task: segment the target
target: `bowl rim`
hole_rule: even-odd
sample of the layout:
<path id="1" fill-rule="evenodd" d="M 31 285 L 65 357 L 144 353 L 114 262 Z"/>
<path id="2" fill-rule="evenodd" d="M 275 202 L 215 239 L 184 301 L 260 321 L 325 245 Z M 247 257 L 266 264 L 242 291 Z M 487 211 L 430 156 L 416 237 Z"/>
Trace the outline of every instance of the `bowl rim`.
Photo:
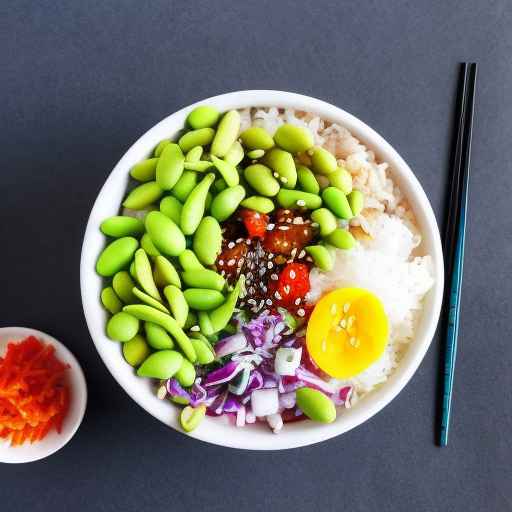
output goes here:
<path id="1" fill-rule="evenodd" d="M 57 357 L 64 362 L 70 365 L 70 373 L 67 378 L 72 390 L 70 406 L 63 423 L 60 435 L 52 429 L 44 439 L 33 444 L 25 444 L 12 448 L 7 442 L 0 440 L 0 462 L 16 464 L 36 461 L 50 456 L 65 446 L 73 437 L 83 421 L 88 399 L 87 385 L 84 374 L 79 362 L 71 351 L 61 342 L 52 336 L 42 331 L 26 327 L 0 327 L 0 337 L 9 337 L 9 341 L 20 341 L 29 336 L 34 336 L 46 343 L 54 346 Z M 3 352 L 2 343 L 0 342 L 0 356 Z"/>
<path id="2" fill-rule="evenodd" d="M 101 288 L 101 278 L 95 272 L 94 263 L 97 256 L 98 241 L 104 238 L 99 229 L 100 220 L 108 215 L 115 215 L 119 207 L 107 214 L 103 213 L 106 193 L 111 192 L 121 197 L 125 189 L 119 194 L 114 185 L 123 180 L 127 182 L 129 168 L 142 158 L 147 157 L 159 141 L 167 137 L 173 137 L 183 127 L 187 114 L 196 107 L 203 104 L 215 106 L 221 111 L 251 107 L 279 107 L 307 111 L 343 126 L 390 165 L 391 173 L 410 202 L 432 257 L 435 280 L 433 288 L 428 292 L 421 320 L 414 338 L 396 370 L 384 384 L 367 395 L 332 424 L 324 425 L 313 424 L 309 420 L 290 424 L 277 436 L 269 434 L 268 429 L 248 428 L 236 428 L 217 418 L 208 418 L 194 431 L 187 435 L 199 440 L 226 447 L 257 450 L 269 450 L 286 449 L 309 445 L 326 440 L 346 432 L 368 420 L 393 400 L 415 374 L 431 343 L 438 323 L 442 303 L 444 280 L 443 254 L 437 221 L 429 201 L 418 180 L 406 162 L 384 138 L 361 120 L 342 109 L 319 99 L 291 92 L 271 90 L 245 90 L 222 94 L 198 101 L 169 115 L 144 133 L 125 153 L 108 176 L 95 200 L 87 224 L 83 241 L 80 264 L 80 281 L 82 302 L 87 325 L 97 350 L 111 374 L 126 392 L 145 410 L 165 424 L 181 432 L 176 408 L 156 398 L 149 385 L 138 384 L 132 387 L 134 375 L 119 365 L 112 364 L 112 342 L 106 338 L 104 331 L 105 312 L 102 315 L 98 292 Z"/>

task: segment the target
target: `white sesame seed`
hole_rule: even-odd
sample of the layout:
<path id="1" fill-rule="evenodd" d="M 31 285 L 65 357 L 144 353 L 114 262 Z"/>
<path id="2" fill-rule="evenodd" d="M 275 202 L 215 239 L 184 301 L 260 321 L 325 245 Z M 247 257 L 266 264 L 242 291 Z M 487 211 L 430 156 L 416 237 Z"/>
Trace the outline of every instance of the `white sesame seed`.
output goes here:
<path id="1" fill-rule="evenodd" d="M 301 302 L 301 298 L 297 298 L 294 303 L 296 304 L 294 305 L 299 305 Z"/>
<path id="2" fill-rule="evenodd" d="M 275 226 L 275 224 L 271 223 L 268 224 L 266 229 L 269 231 L 273 230 Z"/>
<path id="3" fill-rule="evenodd" d="M 266 286 L 264 284 L 262 287 L 263 292 L 265 292 L 265 294 L 268 290 Z"/>
<path id="4" fill-rule="evenodd" d="M 274 294 L 275 298 L 279 300 L 283 299 L 282 298 L 279 292 L 277 290 Z"/>
<path id="5" fill-rule="evenodd" d="M 236 262 L 236 260 L 235 259 L 231 259 L 227 262 L 227 266 L 233 266 Z"/>
<path id="6" fill-rule="evenodd" d="M 293 219 L 293 224 L 298 225 L 300 225 L 304 223 L 303 218 L 299 216 Z"/>
<path id="7" fill-rule="evenodd" d="M 283 289 L 283 290 L 287 295 L 289 294 L 291 289 L 289 285 L 285 285 Z"/>
<path id="8" fill-rule="evenodd" d="M 195 332 L 199 332 L 200 331 L 200 327 L 197 325 L 195 325 L 191 327 L 190 330 L 191 331 Z"/>
<path id="9" fill-rule="evenodd" d="M 297 311 L 297 315 L 301 317 L 305 316 L 305 310 L 303 308 L 299 308 Z"/>
<path id="10" fill-rule="evenodd" d="M 294 257 L 295 257 L 295 256 L 297 252 L 297 248 L 293 248 L 291 252 L 291 256 Z"/>
<path id="11" fill-rule="evenodd" d="M 259 271 L 259 275 L 262 276 L 266 273 L 266 269 L 265 268 L 261 268 Z"/>
<path id="12" fill-rule="evenodd" d="M 268 259 L 272 259 L 274 256 L 274 254 L 272 253 L 268 253 Z"/>
<path id="13" fill-rule="evenodd" d="M 278 229 L 284 231 L 290 230 L 289 229 L 289 227 L 287 226 L 279 226 Z"/>
<path id="14" fill-rule="evenodd" d="M 354 316 L 350 316 L 348 319 L 348 320 L 347 324 L 349 328 L 352 327 L 353 324 L 355 320 L 355 317 Z"/>
<path id="15" fill-rule="evenodd" d="M 289 243 L 285 241 L 284 243 L 283 241 L 283 247 L 287 247 L 289 244 Z"/>
<path id="16" fill-rule="evenodd" d="M 218 263 L 220 266 L 224 265 L 224 261 L 222 259 L 218 261 Z"/>
<path id="17" fill-rule="evenodd" d="M 295 279 L 296 275 L 295 271 L 293 270 L 292 269 L 289 273 L 289 275 L 291 279 Z"/>
<path id="18" fill-rule="evenodd" d="M 306 254 L 305 250 L 301 250 L 301 251 L 298 256 L 299 259 L 305 258 L 304 257 Z"/>
<path id="19" fill-rule="evenodd" d="M 232 241 L 228 243 L 228 248 L 231 249 L 235 246 L 235 243 Z"/>
<path id="20" fill-rule="evenodd" d="M 256 219 L 259 219 L 260 217 L 260 216 L 259 212 L 255 212 L 257 213 L 254 213 L 253 217 Z"/>
<path id="21" fill-rule="evenodd" d="M 347 323 L 346 319 L 342 319 L 339 324 L 341 328 L 345 329 L 347 327 Z"/>
<path id="22" fill-rule="evenodd" d="M 222 270 L 221 272 L 221 276 L 223 276 L 223 278 L 226 274 L 225 270 Z"/>
<path id="23" fill-rule="evenodd" d="M 286 223 L 292 223 L 292 219 L 288 218 L 286 219 Z"/>
<path id="24" fill-rule="evenodd" d="M 304 200 L 300 199 L 296 202 L 297 205 L 302 207 L 306 205 L 306 202 Z"/>
<path id="25" fill-rule="evenodd" d="M 252 296 L 255 292 L 255 288 L 252 286 L 251 285 L 248 289 L 248 291 Z"/>
<path id="26" fill-rule="evenodd" d="M 270 277 L 272 280 L 277 281 L 278 279 L 278 275 L 274 273 L 272 273 Z"/>
<path id="27" fill-rule="evenodd" d="M 247 281 L 251 280 L 253 278 L 253 274 L 252 272 L 248 272 L 246 275 Z"/>
<path id="28" fill-rule="evenodd" d="M 350 303 L 345 303 L 343 306 L 343 312 L 346 313 L 349 311 L 350 307 Z"/>
<path id="29" fill-rule="evenodd" d="M 285 177 L 281 177 L 280 180 L 283 184 L 286 184 L 288 181 L 289 180 Z"/>
<path id="30" fill-rule="evenodd" d="M 308 230 L 304 229 L 303 234 L 304 232 L 304 235 L 308 236 L 309 232 Z"/>
<path id="31" fill-rule="evenodd" d="M 258 308 L 260 309 L 265 305 L 265 301 L 263 298 L 258 305 Z"/>
<path id="32" fill-rule="evenodd" d="M 319 224 L 317 222 L 313 222 L 312 221 L 311 226 L 317 228 L 315 227 L 319 227 Z"/>
<path id="33" fill-rule="evenodd" d="M 268 269 L 272 269 L 273 268 L 273 264 L 270 260 L 267 264 Z"/>
<path id="34" fill-rule="evenodd" d="M 337 311 L 337 307 L 335 303 L 334 302 L 331 306 L 330 311 L 331 315 L 336 315 Z"/>
<path id="35" fill-rule="evenodd" d="M 236 243 L 240 243 L 245 239 L 241 238 L 237 238 L 239 239 L 236 239 Z"/>
<path id="36" fill-rule="evenodd" d="M 265 303 L 270 306 L 273 303 L 271 299 L 266 299 Z"/>
<path id="37" fill-rule="evenodd" d="M 251 299 L 248 299 L 247 303 L 252 305 L 256 305 L 256 301 L 254 299 L 250 298 Z"/>
<path id="38" fill-rule="evenodd" d="M 275 178 L 279 178 L 279 174 L 276 172 L 274 172 L 273 175 Z"/>
<path id="39" fill-rule="evenodd" d="M 247 239 L 246 242 L 246 243 L 249 247 L 252 243 L 252 240 L 251 239 Z"/>
<path id="40" fill-rule="evenodd" d="M 157 398 L 161 400 L 165 399 L 165 398 L 167 394 L 167 390 L 165 384 L 164 384 L 160 386 L 159 387 L 157 391 Z"/>

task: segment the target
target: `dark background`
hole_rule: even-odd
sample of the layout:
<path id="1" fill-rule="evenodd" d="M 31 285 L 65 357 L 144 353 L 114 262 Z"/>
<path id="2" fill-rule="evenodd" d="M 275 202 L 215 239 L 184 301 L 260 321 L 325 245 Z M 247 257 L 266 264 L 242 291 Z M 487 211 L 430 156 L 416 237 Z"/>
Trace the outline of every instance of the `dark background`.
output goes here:
<path id="1" fill-rule="evenodd" d="M 512 249 L 510 211 L 512 180 L 509 155 L 512 127 L 512 18 L 510 1 L 266 1 L 132 1 L 3 1 L 0 5 L 0 266 L 1 270 L 0 325 L 26 325 L 54 334 L 79 357 L 88 378 L 90 397 L 85 419 L 75 438 L 62 450 L 44 461 L 23 465 L 0 465 L 0 508 L 2 512 L 80 510 L 111 511 L 175 510 L 404 511 L 512 511 L 511 433 L 512 417 L 510 266 Z M 480 63 L 460 340 L 450 443 L 444 450 L 434 446 L 433 429 L 439 337 L 433 344 L 416 375 L 396 400 L 370 421 L 347 434 L 315 446 L 290 451 L 262 453 L 232 450 L 197 442 L 167 428 L 138 407 L 110 376 L 95 350 L 84 322 L 79 289 L 79 257 L 86 220 L 100 187 L 121 155 L 142 133 L 170 113 L 197 100 L 228 91 L 263 88 L 289 90 L 318 97 L 348 110 L 379 131 L 411 165 L 429 196 L 439 221 L 442 217 L 458 61 L 475 60 Z"/>

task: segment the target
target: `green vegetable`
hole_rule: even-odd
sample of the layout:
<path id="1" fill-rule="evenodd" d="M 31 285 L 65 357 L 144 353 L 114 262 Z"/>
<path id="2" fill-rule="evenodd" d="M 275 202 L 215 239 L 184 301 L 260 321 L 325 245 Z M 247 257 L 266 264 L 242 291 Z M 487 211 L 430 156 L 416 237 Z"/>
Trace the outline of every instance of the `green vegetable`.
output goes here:
<path id="1" fill-rule="evenodd" d="M 101 301 L 104 307 L 113 315 L 121 311 L 122 307 L 122 303 L 119 299 L 112 287 L 107 287 L 102 290 L 101 295 Z"/>
<path id="2" fill-rule="evenodd" d="M 184 357 L 178 352 L 171 350 L 161 350 L 150 355 L 146 359 L 142 364 L 137 371 L 137 376 L 159 379 L 168 379 L 174 376 L 181 366 Z"/>
<path id="3" fill-rule="evenodd" d="M 292 153 L 296 153 L 305 151 L 312 147 L 314 143 L 313 137 L 310 131 L 303 127 L 290 124 L 282 124 L 277 130 L 274 135 L 274 139 L 277 145 L 283 149 Z"/>
<path id="4" fill-rule="evenodd" d="M 197 428 L 204 418 L 206 413 L 206 405 L 201 405 L 195 408 L 190 406 L 186 406 L 182 411 L 180 417 L 180 422 L 182 427 L 186 432 L 190 432 Z"/>
<path id="5" fill-rule="evenodd" d="M 187 249 L 181 253 L 178 258 L 181 266 L 185 271 L 192 271 L 196 269 L 204 269 L 204 266 L 200 262 L 194 252 L 189 249 Z"/>
<path id="6" fill-rule="evenodd" d="M 220 291 L 224 288 L 225 280 L 220 274 L 212 270 L 204 268 L 195 268 L 190 270 L 185 270 L 182 274 L 182 278 L 188 287 L 197 288 L 205 288 Z"/>
<path id="7" fill-rule="evenodd" d="M 151 182 L 144 183 L 138 186 L 131 191 L 122 203 L 124 207 L 135 210 L 143 210 L 156 201 L 159 200 L 163 193 L 162 189 L 156 181 L 149 181 Z"/>
<path id="8" fill-rule="evenodd" d="M 201 332 L 206 336 L 210 336 L 211 335 L 215 332 L 208 313 L 204 311 L 199 311 L 198 314 L 198 319 Z"/>
<path id="9" fill-rule="evenodd" d="M 198 174 L 195 172 L 189 170 L 185 170 L 171 192 L 171 195 L 183 203 L 187 199 L 189 195 L 196 186 L 198 182 Z"/>
<path id="10" fill-rule="evenodd" d="M 260 213 L 267 214 L 274 210 L 275 208 L 274 204 L 272 200 L 268 198 L 260 196 L 252 196 L 243 200 L 240 204 L 245 208 L 251 209 L 256 211 Z"/>
<path id="11" fill-rule="evenodd" d="M 296 393 L 297 406 L 311 419 L 323 423 L 332 423 L 336 418 L 336 409 L 333 402 L 322 392 L 312 388 L 306 387 L 302 387 L 297 390 Z"/>
<path id="12" fill-rule="evenodd" d="M 132 291 L 132 290 L 135 285 L 135 283 L 127 271 L 120 271 L 114 275 L 112 283 L 113 288 L 119 298 L 126 304 L 135 303 L 137 300 Z"/>
<path id="13" fill-rule="evenodd" d="M 112 276 L 117 272 L 128 266 L 133 258 L 133 256 L 139 245 L 138 241 L 132 237 L 124 237 L 115 240 L 108 245 L 101 253 L 96 264 L 96 270 L 99 275 L 106 277 Z"/>
<path id="14" fill-rule="evenodd" d="M 319 225 L 320 231 L 321 236 L 325 237 L 334 231 L 337 227 L 337 222 L 336 218 L 332 212 L 326 208 L 320 208 L 311 212 L 311 219 Z"/>
<path id="15" fill-rule="evenodd" d="M 206 311 L 211 310 L 221 305 L 225 299 L 221 292 L 216 290 L 195 288 L 189 288 L 184 291 L 184 296 L 190 308 L 200 311 Z"/>
<path id="16" fill-rule="evenodd" d="M 122 349 L 125 360 L 133 367 L 137 367 L 148 357 L 150 353 L 150 349 L 148 345 L 142 336 L 137 334 L 133 338 L 128 341 L 124 343 Z"/>
<path id="17" fill-rule="evenodd" d="M 297 173 L 295 164 L 292 154 L 279 148 L 274 148 L 265 154 L 265 157 L 261 161 L 279 175 L 279 180 L 285 188 L 294 189 L 297 182 Z"/>
<path id="18" fill-rule="evenodd" d="M 222 239 L 222 235 L 221 228 L 218 222 L 214 217 L 206 216 L 201 220 L 193 238 L 193 247 L 195 254 L 201 263 L 205 265 L 213 265 L 221 251 Z"/>
<path id="19" fill-rule="evenodd" d="M 169 310 L 159 301 L 144 292 L 136 287 L 132 289 L 133 294 L 141 301 L 146 304 L 161 311 L 161 312 L 169 314 Z"/>
<path id="20" fill-rule="evenodd" d="M 106 219 L 100 224 L 100 229 L 105 235 L 117 238 L 128 236 L 137 236 L 144 233 L 144 224 L 140 219 L 127 216 L 114 216 Z"/>
<path id="21" fill-rule="evenodd" d="M 217 123 L 220 116 L 218 110 L 213 107 L 204 105 L 197 107 L 192 111 L 190 113 L 187 118 L 187 123 L 191 128 L 196 129 L 212 127 Z"/>
<path id="22" fill-rule="evenodd" d="M 156 166 L 156 181 L 162 190 L 171 190 L 175 185 L 183 173 L 185 159 L 182 150 L 177 144 L 171 143 L 164 148 Z"/>
<path id="23" fill-rule="evenodd" d="M 326 241 L 330 244 L 337 248 L 347 250 L 352 248 L 356 244 L 355 240 L 353 236 L 349 231 L 339 228 L 332 233 L 326 237 Z"/>
<path id="24" fill-rule="evenodd" d="M 144 249 L 138 249 L 135 253 L 135 272 L 137 280 L 145 292 L 156 300 L 161 301 L 161 296 L 157 288 L 153 278 L 152 268 L 147 255 Z"/>
<path id="25" fill-rule="evenodd" d="M 305 247 L 306 252 L 311 255 L 316 266 L 324 271 L 328 271 L 332 270 L 334 262 L 329 251 L 325 246 L 319 245 Z"/>
<path id="26" fill-rule="evenodd" d="M 229 218 L 236 210 L 245 196 L 245 191 L 244 187 L 240 185 L 226 188 L 219 193 L 213 200 L 210 209 L 212 216 L 216 218 L 220 222 L 221 222 Z"/>
<path id="27" fill-rule="evenodd" d="M 364 206 L 364 196 L 362 192 L 358 190 L 354 190 L 348 194 L 347 198 L 352 212 L 354 216 L 357 216 L 362 210 Z"/>
<path id="28" fill-rule="evenodd" d="M 225 302 L 210 313 L 209 314 L 209 318 L 214 332 L 218 332 L 225 328 L 231 319 L 242 287 L 244 282 L 244 276 L 241 276 L 232 291 L 228 295 Z"/>
<path id="29" fill-rule="evenodd" d="M 240 134 L 240 138 L 244 146 L 249 150 L 268 150 L 274 146 L 274 141 L 270 135 L 265 129 L 256 126 L 252 126 Z"/>
<path id="30" fill-rule="evenodd" d="M 171 311 L 179 327 L 184 327 L 189 311 L 189 307 L 184 295 L 180 288 L 172 285 L 169 285 L 164 288 L 164 294 L 170 306 Z"/>
<path id="31" fill-rule="evenodd" d="M 336 159 L 333 154 L 324 148 L 317 146 L 311 150 L 311 159 L 313 171 L 316 173 L 324 175 L 329 175 L 337 169 L 337 164 Z"/>
<path id="32" fill-rule="evenodd" d="M 215 136 L 211 145 L 211 154 L 220 157 L 224 157 L 228 152 L 233 144 L 237 139 L 240 126 L 240 114 L 235 110 L 231 110 L 225 114 L 219 122 Z"/>
<path id="33" fill-rule="evenodd" d="M 252 188 L 261 195 L 271 197 L 277 195 L 280 189 L 279 182 L 273 177 L 271 169 L 262 164 L 254 164 L 247 167 L 244 172 L 244 177 Z"/>
<path id="34" fill-rule="evenodd" d="M 155 257 L 161 254 L 152 241 L 150 237 L 146 232 L 142 237 L 140 243 L 143 250 L 150 256 Z"/>
<path id="35" fill-rule="evenodd" d="M 205 146 L 211 143 L 216 132 L 212 128 L 206 127 L 187 132 L 180 138 L 178 143 L 182 151 L 185 153 L 197 146 Z"/>
<path id="36" fill-rule="evenodd" d="M 213 155 L 212 156 L 212 162 L 223 178 L 228 186 L 231 187 L 235 186 L 239 184 L 239 175 L 236 167 L 229 163 Z"/>
<path id="37" fill-rule="evenodd" d="M 138 163 L 131 169 L 130 174 L 135 180 L 142 182 L 146 182 L 151 181 L 155 179 L 156 167 L 159 158 L 149 158 Z"/>
<path id="38" fill-rule="evenodd" d="M 261 158 L 265 155 L 265 151 L 262 149 L 255 149 L 248 152 L 247 153 L 247 157 L 252 160 L 260 159 Z"/>
<path id="39" fill-rule="evenodd" d="M 322 198 L 326 205 L 331 211 L 335 215 L 346 220 L 350 220 L 353 216 L 353 213 L 350 206 L 349 202 L 347 198 L 343 192 L 337 188 L 333 187 L 327 187 L 322 193 Z"/>
<path id="40" fill-rule="evenodd" d="M 201 146 L 196 146 L 194 147 L 188 151 L 185 157 L 185 162 L 196 162 L 200 160 L 202 155 L 203 155 L 203 147 Z"/>
<path id="41" fill-rule="evenodd" d="M 196 339 L 192 339 L 191 341 L 197 355 L 197 362 L 201 365 L 205 365 L 209 364 L 213 362 L 215 358 L 215 354 L 209 343 L 206 338 L 203 339 L 200 338 Z"/>
<path id="42" fill-rule="evenodd" d="M 299 186 L 302 190 L 306 192 L 315 194 L 319 194 L 320 190 L 320 186 L 312 171 L 308 168 L 300 164 L 297 168 L 297 175 Z"/>
<path id="43" fill-rule="evenodd" d="M 331 185 L 341 190 L 345 195 L 349 194 L 352 190 L 352 176 L 345 168 L 341 167 L 336 169 L 333 173 L 329 174 L 328 178 Z"/>
<path id="44" fill-rule="evenodd" d="M 160 212 L 154 211 L 148 214 L 145 221 L 147 232 L 156 247 L 163 253 L 170 256 L 177 256 L 186 249 L 185 237 L 179 227 L 170 219 Z"/>
<path id="45" fill-rule="evenodd" d="M 215 178 L 215 174 L 209 172 L 202 180 L 190 193 L 183 206 L 180 223 L 182 231 L 185 235 L 193 234 L 197 228 L 204 214 L 205 208 L 206 198 L 209 189 Z M 180 252 L 186 248 L 184 247 Z"/>
<path id="46" fill-rule="evenodd" d="M 133 316 L 123 311 L 121 311 L 112 316 L 107 323 L 107 336 L 113 340 L 121 342 L 125 342 L 131 339 L 137 334 L 139 327 L 139 320 Z"/>
<path id="47" fill-rule="evenodd" d="M 180 225 L 181 213 L 183 205 L 178 199 L 172 196 L 165 196 L 161 201 L 159 207 L 161 212 L 172 220 L 176 225 Z"/>
<path id="48" fill-rule="evenodd" d="M 320 207 L 322 203 L 322 199 L 318 195 L 296 190 L 281 189 L 277 196 L 277 201 L 283 208 L 296 208 L 298 207 L 310 209 L 316 209 Z"/>
<path id="49" fill-rule="evenodd" d="M 242 145 L 237 141 L 235 141 L 225 156 L 224 161 L 234 167 L 236 167 L 244 158 L 244 151 Z"/>
<path id="50" fill-rule="evenodd" d="M 155 283 L 160 286 L 163 287 L 167 285 L 173 285 L 181 289 L 181 281 L 179 275 L 174 266 L 168 259 L 163 256 L 158 256 L 155 258 L 154 265 L 155 266 L 154 275 Z"/>
<path id="51" fill-rule="evenodd" d="M 171 143 L 171 141 L 169 140 L 162 140 L 156 147 L 154 151 L 154 157 L 159 158 L 163 150 L 167 145 Z"/>
<path id="52" fill-rule="evenodd" d="M 144 328 L 146 333 L 147 340 L 150 346 L 158 350 L 166 349 L 170 349 L 174 348 L 174 343 L 172 339 L 163 327 L 154 323 L 146 321 L 144 324 Z"/>
<path id="53" fill-rule="evenodd" d="M 185 162 L 184 167 L 185 169 L 198 172 L 204 172 L 214 167 L 214 165 L 211 161 L 207 161 L 201 160 L 202 161 L 190 162 Z"/>
<path id="54" fill-rule="evenodd" d="M 184 387 L 188 387 L 192 385 L 195 381 L 196 375 L 195 369 L 192 363 L 190 363 L 187 359 L 183 359 L 180 369 L 174 374 L 174 378 L 176 378 L 179 383 Z"/>

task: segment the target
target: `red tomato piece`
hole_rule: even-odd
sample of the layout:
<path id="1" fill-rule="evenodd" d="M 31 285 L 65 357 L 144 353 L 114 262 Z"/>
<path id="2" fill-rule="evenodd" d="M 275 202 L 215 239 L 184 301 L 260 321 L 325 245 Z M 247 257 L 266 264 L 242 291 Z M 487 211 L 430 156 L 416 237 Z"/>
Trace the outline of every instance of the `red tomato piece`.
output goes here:
<path id="1" fill-rule="evenodd" d="M 267 225 L 268 225 L 269 219 L 268 215 L 257 212 L 253 210 L 243 208 L 240 212 L 240 215 L 244 224 L 246 228 L 250 239 L 257 238 L 263 239 L 265 237 Z"/>

